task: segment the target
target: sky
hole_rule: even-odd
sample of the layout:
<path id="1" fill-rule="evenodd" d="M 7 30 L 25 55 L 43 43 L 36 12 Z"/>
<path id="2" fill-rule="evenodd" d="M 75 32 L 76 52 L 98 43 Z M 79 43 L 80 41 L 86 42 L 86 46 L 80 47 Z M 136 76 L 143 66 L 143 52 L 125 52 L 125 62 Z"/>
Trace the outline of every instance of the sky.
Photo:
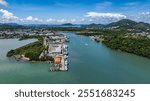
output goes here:
<path id="1" fill-rule="evenodd" d="M 150 0 L 0 0 L 0 23 L 10 23 L 31 24 L 59 24 L 66 23 L 83 24 L 96 23 L 100 23 L 104 24 L 114 22 L 123 19 L 129 19 L 134 20 L 139 22 L 143 22 L 150 23 Z"/>

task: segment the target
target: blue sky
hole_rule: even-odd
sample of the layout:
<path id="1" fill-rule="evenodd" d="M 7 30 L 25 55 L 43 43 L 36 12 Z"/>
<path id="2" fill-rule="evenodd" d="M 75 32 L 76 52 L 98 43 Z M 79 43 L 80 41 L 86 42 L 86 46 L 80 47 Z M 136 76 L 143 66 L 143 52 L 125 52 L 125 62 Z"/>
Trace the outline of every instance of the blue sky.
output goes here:
<path id="1" fill-rule="evenodd" d="M 150 0 L 0 0 L 0 22 L 7 22 L 28 23 L 46 23 L 50 24 L 69 23 L 108 23 L 116 21 L 127 18 L 137 21 L 141 21 L 145 22 L 150 23 Z"/>

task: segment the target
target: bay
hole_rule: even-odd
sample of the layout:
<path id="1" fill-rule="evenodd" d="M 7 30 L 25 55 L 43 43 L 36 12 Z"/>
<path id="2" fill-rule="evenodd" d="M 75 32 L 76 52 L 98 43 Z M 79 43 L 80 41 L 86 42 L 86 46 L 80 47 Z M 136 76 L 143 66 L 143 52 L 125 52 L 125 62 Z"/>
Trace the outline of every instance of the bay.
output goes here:
<path id="1" fill-rule="evenodd" d="M 0 42 L 0 83 L 3 84 L 87 84 L 85 83 L 92 84 L 145 84 L 149 84 L 150 82 L 149 77 L 150 79 L 150 59 L 149 59 L 135 55 L 123 52 L 112 50 L 108 48 L 104 45 L 91 40 L 89 37 L 76 35 L 73 33 L 62 33 L 68 35 L 70 38 L 70 42 L 68 43 L 69 47 L 69 71 L 67 72 L 49 72 L 49 64 L 45 63 L 38 62 L 34 63 L 26 62 L 20 62 L 10 59 L 6 57 L 7 52 L 11 49 L 14 49 L 29 43 L 37 40 L 33 40 L 35 39 L 30 40 L 18 41 L 18 39 L 1 39 Z"/>

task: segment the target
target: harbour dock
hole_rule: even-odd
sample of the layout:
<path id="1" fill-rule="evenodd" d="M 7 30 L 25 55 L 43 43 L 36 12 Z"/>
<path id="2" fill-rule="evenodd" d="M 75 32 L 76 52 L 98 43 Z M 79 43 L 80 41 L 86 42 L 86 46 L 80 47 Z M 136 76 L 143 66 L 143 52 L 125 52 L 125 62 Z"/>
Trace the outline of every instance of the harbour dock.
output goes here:
<path id="1" fill-rule="evenodd" d="M 44 40 L 43 44 L 46 49 L 43 53 L 42 51 L 41 57 L 47 55 L 45 56 L 52 57 L 53 59 L 53 61 L 49 62 L 50 64 L 50 71 L 68 71 L 68 53 L 69 55 L 68 50 L 68 45 L 66 45 L 66 42 L 69 42 L 69 38 L 66 36 L 61 34 L 53 33 L 55 32 L 48 34 L 44 36 Z"/>

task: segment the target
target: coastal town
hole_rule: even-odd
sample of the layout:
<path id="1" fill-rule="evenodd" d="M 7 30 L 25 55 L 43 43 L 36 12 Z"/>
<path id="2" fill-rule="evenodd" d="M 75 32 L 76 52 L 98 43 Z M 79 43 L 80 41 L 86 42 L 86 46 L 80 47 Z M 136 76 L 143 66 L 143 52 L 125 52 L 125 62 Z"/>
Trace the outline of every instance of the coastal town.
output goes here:
<path id="1" fill-rule="evenodd" d="M 5 37 L 5 39 L 16 38 L 20 38 L 21 36 L 30 35 L 41 35 L 42 37 L 43 34 L 47 34 L 51 33 L 51 30 L 50 30 L 46 28 L 34 28 L 30 27 L 28 28 L 23 28 L 9 29 L 9 28 L 4 30 L 0 30 L 0 39 L 4 39 Z"/>

